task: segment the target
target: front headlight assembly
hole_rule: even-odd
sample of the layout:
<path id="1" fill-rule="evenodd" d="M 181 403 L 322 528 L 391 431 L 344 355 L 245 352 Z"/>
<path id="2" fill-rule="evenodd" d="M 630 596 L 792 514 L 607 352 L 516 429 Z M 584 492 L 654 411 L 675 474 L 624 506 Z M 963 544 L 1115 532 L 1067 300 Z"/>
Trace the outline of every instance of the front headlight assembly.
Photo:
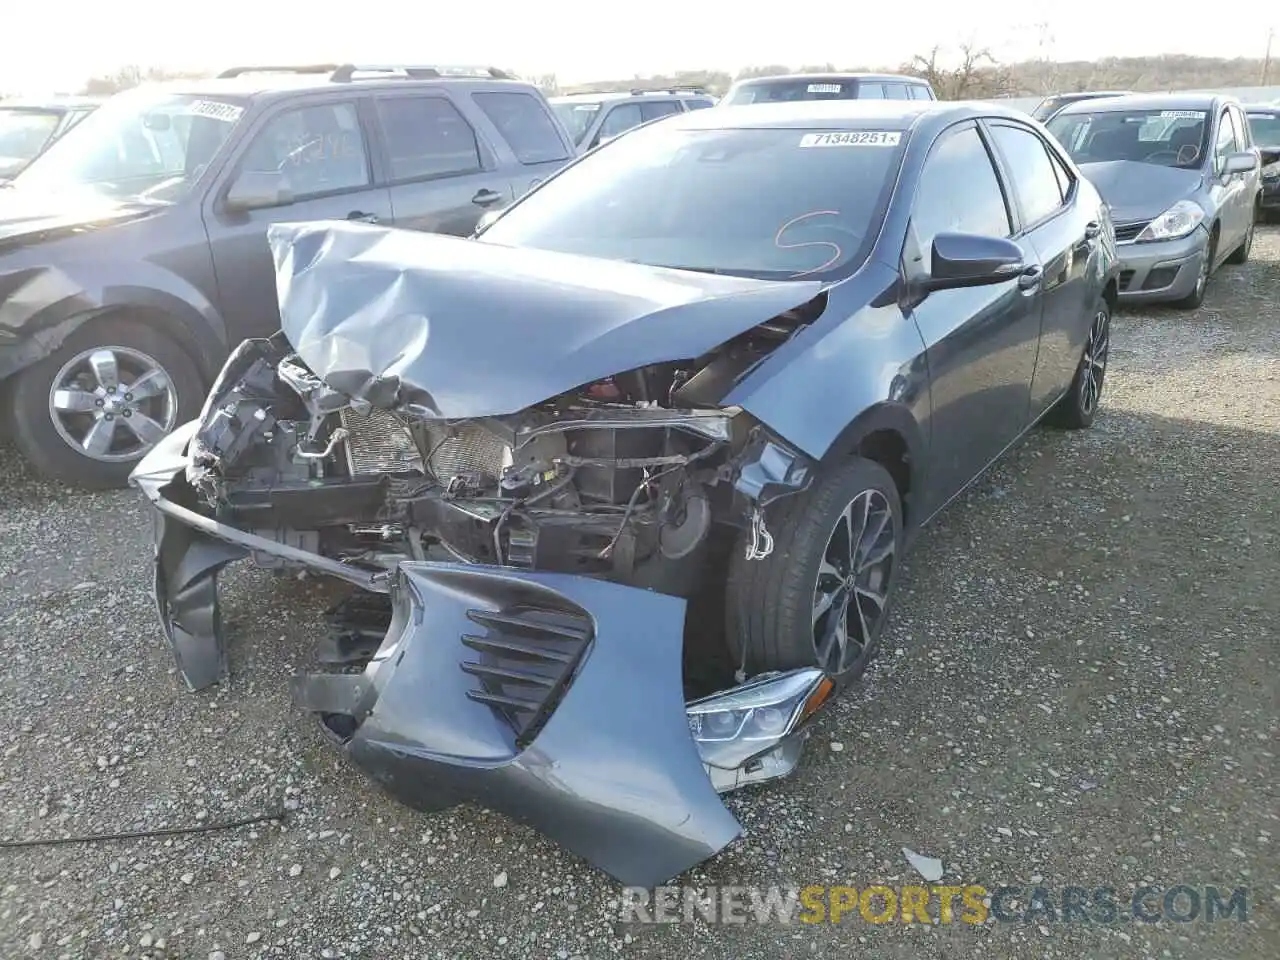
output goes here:
<path id="1" fill-rule="evenodd" d="M 1136 238 L 1136 242 L 1142 242 L 1175 239 L 1187 236 L 1204 220 L 1205 212 L 1198 204 L 1189 200 L 1180 200 L 1149 223 Z"/>

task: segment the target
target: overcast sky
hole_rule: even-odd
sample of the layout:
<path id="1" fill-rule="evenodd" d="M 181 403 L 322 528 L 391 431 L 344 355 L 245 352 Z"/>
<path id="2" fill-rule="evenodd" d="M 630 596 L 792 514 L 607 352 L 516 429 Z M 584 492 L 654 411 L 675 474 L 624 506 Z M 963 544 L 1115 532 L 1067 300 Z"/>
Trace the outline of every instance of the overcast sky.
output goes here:
<path id="1" fill-rule="evenodd" d="M 1048 55 L 1060 60 L 1168 53 L 1262 57 L 1269 27 L 1280 26 L 1280 1 L 1236 0 L 1213 15 L 1192 4 L 1083 0 L 1051 6 L 983 0 L 908 0 L 902 3 L 855 4 L 847 0 L 777 1 L 608 4 L 597 0 L 471 0 L 370 0 L 364 3 L 280 0 L 221 0 L 209 4 L 154 0 L 116 0 L 103 3 L 7 0 L 0 51 L 0 91 L 38 92 L 75 90 L 88 75 L 110 72 L 125 64 L 204 70 L 244 62 L 266 63 L 322 61 L 493 63 L 527 74 L 556 73 L 562 83 L 700 68 L 736 69 L 769 63 L 892 66 L 935 45 L 954 46 L 970 37 L 1008 60 Z"/>

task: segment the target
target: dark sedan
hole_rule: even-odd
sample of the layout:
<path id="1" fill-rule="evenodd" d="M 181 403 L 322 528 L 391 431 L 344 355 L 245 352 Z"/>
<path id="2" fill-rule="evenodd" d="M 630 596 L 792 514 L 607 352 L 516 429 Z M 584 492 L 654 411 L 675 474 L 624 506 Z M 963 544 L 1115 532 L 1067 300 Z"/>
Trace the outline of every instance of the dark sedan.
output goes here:
<path id="1" fill-rule="evenodd" d="M 1261 186 L 1260 209 L 1263 216 L 1272 219 L 1280 217 L 1280 104 L 1266 105 L 1249 105 L 1245 108 L 1249 127 L 1255 144 L 1259 149 L 1261 157 Z"/>
<path id="2" fill-rule="evenodd" d="M 157 513 L 156 593 L 164 632 L 192 689 L 218 682 L 228 665 L 216 586 L 219 569 L 238 558 L 330 574 L 358 587 L 317 649 L 324 669 L 295 677 L 294 696 L 353 762 L 420 811 L 472 800 L 526 821 L 625 882 L 651 886 L 716 853 L 741 830 L 716 794 L 792 771 L 814 712 L 861 673 L 878 648 L 910 537 L 1039 420 L 1087 428 L 1099 408 L 1117 287 L 1113 228 L 1097 192 L 1038 124 L 990 104 L 834 101 L 701 110 L 635 129 L 583 157 L 495 217 L 470 241 L 334 221 L 272 227 L 283 330 L 271 339 L 246 341 L 228 361 L 199 417 L 161 443 L 132 476 Z"/>

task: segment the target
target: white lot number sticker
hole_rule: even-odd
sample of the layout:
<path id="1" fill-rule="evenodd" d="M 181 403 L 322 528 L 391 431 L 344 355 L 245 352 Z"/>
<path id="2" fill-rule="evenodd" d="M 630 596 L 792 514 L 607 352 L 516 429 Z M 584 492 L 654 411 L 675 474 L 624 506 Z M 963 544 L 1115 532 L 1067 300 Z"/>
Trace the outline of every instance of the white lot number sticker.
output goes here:
<path id="1" fill-rule="evenodd" d="M 1160 112 L 1161 119 L 1187 119 L 1202 120 L 1206 118 L 1206 111 L 1184 110 L 1168 110 Z"/>
<path id="2" fill-rule="evenodd" d="M 805 134 L 798 145 L 803 148 L 814 147 L 872 146 L 892 147 L 899 145 L 902 134 L 898 131 L 848 131 L 842 132 Z"/>
<path id="3" fill-rule="evenodd" d="M 812 83 L 807 86 L 807 92 L 812 93 L 840 93 L 842 88 L 840 83 Z"/>
<path id="4" fill-rule="evenodd" d="M 186 111 L 189 115 L 206 117 L 227 122 L 235 122 L 243 113 L 243 107 L 221 102 L 208 100 L 197 100 L 190 104 Z"/>

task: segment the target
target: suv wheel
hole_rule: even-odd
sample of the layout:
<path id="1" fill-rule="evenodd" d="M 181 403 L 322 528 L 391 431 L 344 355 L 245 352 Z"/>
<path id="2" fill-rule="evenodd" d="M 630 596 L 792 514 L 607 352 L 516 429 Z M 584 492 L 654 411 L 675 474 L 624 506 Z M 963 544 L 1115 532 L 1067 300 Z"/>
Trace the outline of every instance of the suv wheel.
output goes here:
<path id="1" fill-rule="evenodd" d="M 71 484 L 94 489 L 123 487 L 133 466 L 167 433 L 198 414 L 202 398 L 201 376 L 192 360 L 173 339 L 145 324 L 122 318 L 109 318 L 85 324 L 72 333 L 57 351 L 17 375 L 13 387 L 13 436 L 20 449 L 40 472 Z"/>

